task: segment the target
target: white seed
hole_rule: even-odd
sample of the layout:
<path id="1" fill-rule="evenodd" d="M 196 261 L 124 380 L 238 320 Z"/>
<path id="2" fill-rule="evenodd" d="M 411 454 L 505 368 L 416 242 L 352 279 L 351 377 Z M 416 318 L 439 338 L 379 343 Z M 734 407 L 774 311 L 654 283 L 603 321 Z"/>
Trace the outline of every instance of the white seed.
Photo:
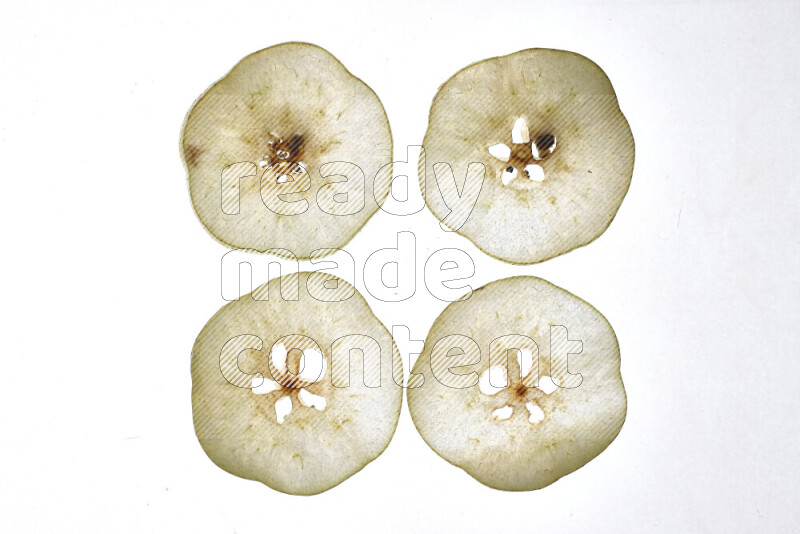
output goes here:
<path id="1" fill-rule="evenodd" d="M 320 411 L 324 411 L 327 405 L 327 400 L 322 396 L 314 394 L 308 391 L 304 388 L 301 388 L 298 394 L 298 397 L 302 405 L 308 407 L 313 407 Z"/>
<path id="2" fill-rule="evenodd" d="M 516 144 L 521 144 L 530 142 L 529 131 L 526 122 L 524 118 L 520 117 L 515 122 L 512 128 L 512 142 Z"/>
<path id="3" fill-rule="evenodd" d="M 538 182 L 543 182 L 545 178 L 544 171 L 542 167 L 536 164 L 528 164 L 524 169 L 526 174 L 530 180 Z"/>
<path id="4" fill-rule="evenodd" d="M 492 412 L 493 417 L 498 420 L 506 420 L 510 418 L 513 413 L 513 408 L 508 405 L 504 406 L 504 407 L 497 409 Z"/>
<path id="5" fill-rule="evenodd" d="M 490 146 L 487 151 L 494 157 L 503 162 L 508 162 L 510 158 L 511 153 L 511 149 L 506 145 L 501 143 Z"/>
<path id="6" fill-rule="evenodd" d="M 501 176 L 501 180 L 503 185 L 507 185 L 517 177 L 518 173 L 517 169 L 513 167 L 507 167 L 503 172 Z"/>
<path id="7" fill-rule="evenodd" d="M 290 414 L 293 406 L 292 401 L 290 396 L 284 396 L 277 400 L 274 406 L 278 423 L 282 425 L 285 420 L 286 416 Z"/>

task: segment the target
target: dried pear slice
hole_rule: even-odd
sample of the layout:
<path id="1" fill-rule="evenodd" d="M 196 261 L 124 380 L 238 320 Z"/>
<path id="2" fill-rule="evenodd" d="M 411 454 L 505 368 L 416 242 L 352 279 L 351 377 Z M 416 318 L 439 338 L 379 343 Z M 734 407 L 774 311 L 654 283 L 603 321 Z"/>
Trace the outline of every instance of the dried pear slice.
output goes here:
<path id="1" fill-rule="evenodd" d="M 181 137 L 181 153 L 187 172 L 191 200 L 197 216 L 212 236 L 229 247 L 277 253 L 274 249 L 288 249 L 300 259 L 308 259 L 312 251 L 323 248 L 341 248 L 359 231 L 389 193 L 393 142 L 384 108 L 375 93 L 326 50 L 310 44 L 292 42 L 274 46 L 247 56 L 197 100 L 186 117 Z"/>
<path id="2" fill-rule="evenodd" d="M 353 475 L 381 454 L 394 434 L 402 403 L 402 389 L 392 376 L 402 378 L 402 361 L 390 333 L 372 313 L 365 300 L 352 286 L 333 276 L 316 273 L 299 273 L 272 280 L 251 294 L 263 301 L 246 296 L 221 308 L 207 323 L 196 340 L 192 354 L 192 402 L 195 431 L 203 449 L 212 461 L 231 474 L 258 481 L 284 493 L 310 495 L 326 491 Z"/>
<path id="3" fill-rule="evenodd" d="M 615 333 L 605 318 L 593 307 L 564 290 L 536 277 L 515 277 L 493 282 L 475 291 L 469 299 L 450 304 L 433 324 L 412 373 L 424 376 L 422 386 L 407 390 L 410 413 L 421 436 L 436 453 L 489 487 L 517 491 L 540 489 L 581 467 L 602 452 L 618 434 L 626 416 L 626 397 L 620 373 L 620 355 Z"/>
<path id="4" fill-rule="evenodd" d="M 530 49 L 469 65 L 448 80 L 434 98 L 424 141 L 425 159 L 420 158 L 420 186 L 431 211 L 451 229 L 461 233 L 487 254 L 510 263 L 525 264 L 540 262 L 589 243 L 603 233 L 613 219 L 630 185 L 634 160 L 634 143 L 628 123 L 620 110 L 614 90 L 604 72 L 590 60 L 572 52 L 543 49 Z M 460 190 L 444 195 L 440 187 L 451 187 L 454 177 Z M 470 179 L 476 181 L 475 186 L 463 186 L 470 163 Z M 485 169 L 485 177 L 481 188 L 479 174 Z M 479 195 L 473 209 L 474 198 L 469 191 Z"/>

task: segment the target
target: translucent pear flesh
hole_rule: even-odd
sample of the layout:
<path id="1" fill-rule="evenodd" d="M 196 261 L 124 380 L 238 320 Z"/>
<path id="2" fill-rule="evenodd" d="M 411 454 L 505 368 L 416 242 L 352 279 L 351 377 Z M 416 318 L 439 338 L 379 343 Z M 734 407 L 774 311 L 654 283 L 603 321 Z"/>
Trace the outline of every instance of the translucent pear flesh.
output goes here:
<path id="1" fill-rule="evenodd" d="M 424 349 L 412 371 L 425 377 L 422 386 L 408 390 L 408 402 L 413 421 L 425 441 L 438 454 L 484 484 L 497 489 L 519 491 L 540 489 L 581 467 L 602 452 L 618 435 L 626 416 L 626 397 L 620 373 L 620 355 L 615 333 L 605 318 L 593 307 L 560 288 L 536 277 L 514 277 L 491 283 L 475 291 L 467 300 L 450 304 L 436 320 L 427 337 Z M 444 352 L 437 352 L 436 343 L 454 339 L 460 340 Z M 528 366 L 520 365 L 518 348 L 532 355 Z M 551 326 L 566 326 L 566 337 L 560 338 L 551 333 Z M 493 388 L 484 382 L 497 366 L 505 382 L 497 380 L 497 373 L 491 376 Z M 580 345 L 579 354 L 560 354 L 561 349 L 576 351 Z M 553 339 L 557 358 L 550 359 Z M 490 370 L 490 346 L 494 345 Z"/>
<path id="2" fill-rule="evenodd" d="M 402 402 L 402 390 L 392 375 L 402 377 L 402 362 L 391 336 L 356 290 L 337 277 L 319 274 L 299 273 L 272 280 L 252 293 L 262 299 L 267 294 L 270 300 L 254 300 L 249 294 L 221 308 L 200 332 L 192 352 L 192 402 L 195 431 L 203 449 L 212 461 L 231 474 L 261 482 L 281 492 L 303 495 L 317 494 L 336 486 L 379 456 L 389 443 L 397 425 Z M 282 344 L 285 366 L 296 374 L 302 370 L 296 354 L 314 346 L 326 358 L 321 380 L 311 382 L 297 378 L 284 381 L 271 349 Z M 340 302 L 325 302 L 326 295 L 350 296 Z M 280 293 L 291 296 L 299 285 L 298 300 L 283 300 Z M 292 410 L 282 418 L 275 412 L 288 404 Z M 333 346 L 342 350 L 333 356 Z"/>
<path id="3" fill-rule="evenodd" d="M 284 43 L 248 55 L 197 100 L 186 117 L 181 137 L 181 153 L 187 172 L 191 201 L 199 219 L 211 235 L 227 246 L 264 252 L 271 249 L 287 249 L 301 259 L 308 259 L 313 249 L 342 247 L 358 232 L 390 191 L 392 140 L 386 113 L 374 92 L 324 49 L 305 43 Z"/>
<path id="4" fill-rule="evenodd" d="M 493 257 L 516 264 L 529 264 L 543 261 L 589 243 L 604 232 L 616 214 L 629 187 L 634 163 L 634 141 L 611 84 L 603 71 L 587 58 L 571 52 L 543 49 L 529 49 L 505 56 L 485 60 L 466 67 L 443 84 L 434 99 L 424 140 L 425 161 L 420 160 L 420 185 L 430 210 L 442 221 L 452 211 L 464 211 L 467 221 L 456 230 Z M 476 205 L 447 205 L 437 183 L 433 167 L 437 163 L 449 164 L 459 184 L 463 184 L 469 163 L 484 165 L 485 177 Z M 525 167 L 530 164 L 540 166 L 545 175 L 526 177 Z M 520 175 L 510 181 L 511 173 L 516 171 Z M 501 159 L 489 152 L 496 153 L 503 152 Z"/>

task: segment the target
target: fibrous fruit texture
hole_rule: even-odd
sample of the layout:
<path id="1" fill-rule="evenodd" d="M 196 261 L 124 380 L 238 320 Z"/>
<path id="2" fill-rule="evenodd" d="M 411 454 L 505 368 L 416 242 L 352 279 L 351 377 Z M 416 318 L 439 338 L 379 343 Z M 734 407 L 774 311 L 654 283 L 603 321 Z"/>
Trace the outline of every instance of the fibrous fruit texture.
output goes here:
<path id="1" fill-rule="evenodd" d="M 243 478 L 256 480 L 287 494 L 318 494 L 344 481 L 378 456 L 386 448 L 397 426 L 402 400 L 402 362 L 391 336 L 356 290 L 341 279 L 319 273 L 299 273 L 277 278 L 222 308 L 207 323 L 196 340 L 192 354 L 192 405 L 196 434 L 207 455 L 221 468 Z"/>
<path id="2" fill-rule="evenodd" d="M 422 437 L 435 452 L 489 487 L 505 490 L 537 490 L 580 468 L 603 451 L 619 433 L 626 415 L 626 397 L 620 373 L 620 354 L 615 334 L 607 320 L 590 305 L 560 288 L 536 277 L 515 277 L 493 282 L 475 291 L 468 299 L 450 304 L 436 320 L 427 337 L 424 350 L 414 365 L 408 396 L 409 410 Z"/>
<path id="3" fill-rule="evenodd" d="M 609 227 L 630 185 L 634 159 L 634 143 L 628 123 L 620 111 L 614 90 L 604 72 L 589 59 L 571 52 L 543 49 L 531 49 L 479 62 L 460 70 L 441 87 L 432 104 L 420 167 L 420 186 L 430 209 L 449 229 L 458 231 L 486 253 L 505 261 L 520 264 L 540 262 L 592 242 Z"/>
<path id="4" fill-rule="evenodd" d="M 306 43 L 285 43 L 248 55 L 197 100 L 185 120 L 181 138 L 181 152 L 187 172 L 192 204 L 199 219 L 213 237 L 230 247 L 308 259 L 316 249 L 339 249 L 353 237 L 377 209 L 390 190 L 392 141 L 387 117 L 377 95 L 327 51 Z"/>

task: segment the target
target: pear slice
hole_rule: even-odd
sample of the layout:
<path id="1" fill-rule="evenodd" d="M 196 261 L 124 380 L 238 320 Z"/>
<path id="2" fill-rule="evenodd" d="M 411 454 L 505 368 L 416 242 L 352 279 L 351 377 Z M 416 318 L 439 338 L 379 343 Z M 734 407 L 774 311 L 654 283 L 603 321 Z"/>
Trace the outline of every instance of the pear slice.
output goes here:
<path id="1" fill-rule="evenodd" d="M 402 402 L 402 360 L 390 334 L 372 312 L 363 297 L 349 284 L 331 275 L 299 273 L 272 280 L 248 295 L 221 308 L 205 325 L 194 344 L 191 363 L 193 419 L 196 433 L 203 450 L 216 465 L 239 477 L 256 480 L 284 493 L 303 495 L 317 494 L 336 486 L 379 456 L 389 443 L 397 425 Z"/>
<path id="2" fill-rule="evenodd" d="M 452 230 L 456 230 L 489 255 L 518 265 L 540 262 L 589 243 L 603 233 L 613 219 L 630 185 L 634 159 L 634 143 L 628 123 L 619 108 L 614 91 L 604 72 L 593 61 L 572 52 L 543 49 L 530 49 L 470 65 L 451 77 L 439 90 L 431 106 L 428 129 L 423 142 L 425 160 L 420 159 L 420 186 L 430 210 Z M 471 163 L 486 172 L 474 210 L 470 195 L 442 195 L 436 176 L 447 186 L 444 176 L 454 176 L 462 193 L 467 169 Z M 441 164 L 448 164 L 454 175 L 446 175 Z"/>
<path id="3" fill-rule="evenodd" d="M 187 172 L 190 195 L 195 212 L 209 233 L 226 246 L 285 255 L 273 249 L 287 249 L 300 259 L 309 259 L 313 250 L 339 248 L 349 241 L 375 212 L 389 193 L 391 179 L 392 137 L 384 108 L 375 93 L 324 49 L 310 44 L 292 42 L 273 46 L 247 56 L 196 101 L 186 117 L 181 136 L 180 150 Z"/>
<path id="4" fill-rule="evenodd" d="M 538 278 L 525 276 L 498 280 L 475 291 L 468 299 L 450 304 L 432 325 L 423 352 L 414 365 L 412 388 L 407 391 L 410 414 L 421 436 L 436 453 L 487 486 L 503 490 L 522 491 L 540 489 L 581 467 L 602 452 L 618 434 L 626 416 L 626 397 L 620 373 L 620 355 L 615 333 L 605 318 L 590 305 L 566 291 Z"/>

